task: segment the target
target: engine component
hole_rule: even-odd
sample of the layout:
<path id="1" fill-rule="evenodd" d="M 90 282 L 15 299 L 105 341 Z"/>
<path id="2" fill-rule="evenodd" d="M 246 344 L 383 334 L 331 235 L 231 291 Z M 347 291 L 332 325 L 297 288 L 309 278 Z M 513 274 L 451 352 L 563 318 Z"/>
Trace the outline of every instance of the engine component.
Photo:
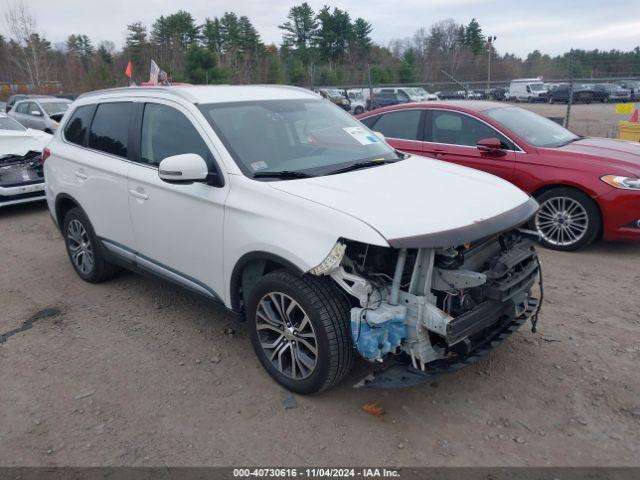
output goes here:
<path id="1" fill-rule="evenodd" d="M 355 308 L 351 310 L 351 326 L 353 342 L 359 353 L 366 359 L 370 361 L 381 361 L 386 354 L 397 352 L 407 335 L 405 321 L 407 309 L 403 306 L 395 306 L 384 303 L 375 309 L 361 308 Z"/>
<path id="2" fill-rule="evenodd" d="M 457 289 L 473 288 L 486 283 L 487 277 L 485 274 L 477 272 L 465 270 L 450 270 L 438 268 L 435 268 L 434 271 L 432 288 L 435 290 L 446 291 Z"/>

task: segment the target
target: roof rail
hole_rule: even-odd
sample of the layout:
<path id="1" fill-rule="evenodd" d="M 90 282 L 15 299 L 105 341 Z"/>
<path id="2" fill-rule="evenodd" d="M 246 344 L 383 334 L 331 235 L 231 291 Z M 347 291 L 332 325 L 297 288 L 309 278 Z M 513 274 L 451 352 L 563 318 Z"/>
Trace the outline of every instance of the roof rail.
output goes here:
<path id="1" fill-rule="evenodd" d="M 79 96 L 78 99 L 105 94 L 124 92 L 130 93 L 147 92 L 159 92 L 171 94 L 182 98 L 192 102 L 197 103 L 197 99 L 185 91 L 180 89 L 180 87 L 164 86 L 152 87 L 154 86 L 129 86 L 127 87 L 120 87 L 108 89 L 102 89 L 84 93 Z"/>

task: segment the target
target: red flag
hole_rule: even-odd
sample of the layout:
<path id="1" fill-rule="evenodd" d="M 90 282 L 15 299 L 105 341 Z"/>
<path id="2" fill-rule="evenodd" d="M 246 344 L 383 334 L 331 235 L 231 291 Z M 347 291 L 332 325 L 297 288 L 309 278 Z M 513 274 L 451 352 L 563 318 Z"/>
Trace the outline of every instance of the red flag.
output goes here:
<path id="1" fill-rule="evenodd" d="M 639 114 L 638 109 L 635 109 L 634 113 L 633 113 L 631 118 L 630 121 L 633 122 L 638 122 L 639 120 Z"/>
<path id="2" fill-rule="evenodd" d="M 125 73 L 125 74 L 130 80 L 132 77 L 132 65 L 131 61 L 129 61 L 126 68 Z"/>

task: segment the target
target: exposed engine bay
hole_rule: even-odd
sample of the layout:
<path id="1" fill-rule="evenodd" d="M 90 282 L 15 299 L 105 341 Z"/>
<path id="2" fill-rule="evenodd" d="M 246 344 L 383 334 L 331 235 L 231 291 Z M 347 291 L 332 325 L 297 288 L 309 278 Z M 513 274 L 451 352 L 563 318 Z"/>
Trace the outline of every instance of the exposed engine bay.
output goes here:
<path id="1" fill-rule="evenodd" d="M 29 151 L 23 155 L 16 155 L 12 154 L 0 156 L 0 206 L 17 203 L 23 203 L 43 198 L 44 179 L 43 168 L 41 162 L 41 152 L 37 151 Z"/>
<path id="2" fill-rule="evenodd" d="M 485 347 L 517 320 L 519 326 L 531 317 L 534 328 L 541 302 L 531 296 L 535 281 L 541 282 L 540 264 L 531 239 L 516 229 L 494 237 L 455 247 L 441 248 L 400 249 L 380 247 L 344 240 L 337 243 L 328 259 L 333 259 L 331 266 L 325 265 L 312 273 L 329 275 L 351 296 L 351 330 L 354 346 L 364 359 L 380 364 L 387 363 L 390 359 L 405 365 L 413 373 L 430 372 L 430 365 L 467 359 L 480 346 Z"/>

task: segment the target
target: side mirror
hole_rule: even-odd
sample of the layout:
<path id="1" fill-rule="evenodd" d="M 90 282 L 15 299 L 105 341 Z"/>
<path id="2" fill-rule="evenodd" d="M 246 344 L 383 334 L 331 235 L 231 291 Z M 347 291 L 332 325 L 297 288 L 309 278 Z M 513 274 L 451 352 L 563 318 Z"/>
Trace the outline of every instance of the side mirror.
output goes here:
<path id="1" fill-rule="evenodd" d="M 204 159 L 198 154 L 189 153 L 167 157 L 160 162 L 158 173 L 160 179 L 169 183 L 191 183 L 197 181 L 205 181 L 208 177 L 208 167 Z"/>
<path id="2" fill-rule="evenodd" d="M 42 116 L 42 112 L 38 111 L 39 110 L 35 110 L 30 112 L 30 114 L 33 116 Z"/>
<path id="3" fill-rule="evenodd" d="M 476 147 L 479 151 L 487 153 L 498 156 L 499 155 L 504 155 L 505 153 L 502 147 L 501 141 L 497 138 L 486 138 L 478 141 Z"/>

